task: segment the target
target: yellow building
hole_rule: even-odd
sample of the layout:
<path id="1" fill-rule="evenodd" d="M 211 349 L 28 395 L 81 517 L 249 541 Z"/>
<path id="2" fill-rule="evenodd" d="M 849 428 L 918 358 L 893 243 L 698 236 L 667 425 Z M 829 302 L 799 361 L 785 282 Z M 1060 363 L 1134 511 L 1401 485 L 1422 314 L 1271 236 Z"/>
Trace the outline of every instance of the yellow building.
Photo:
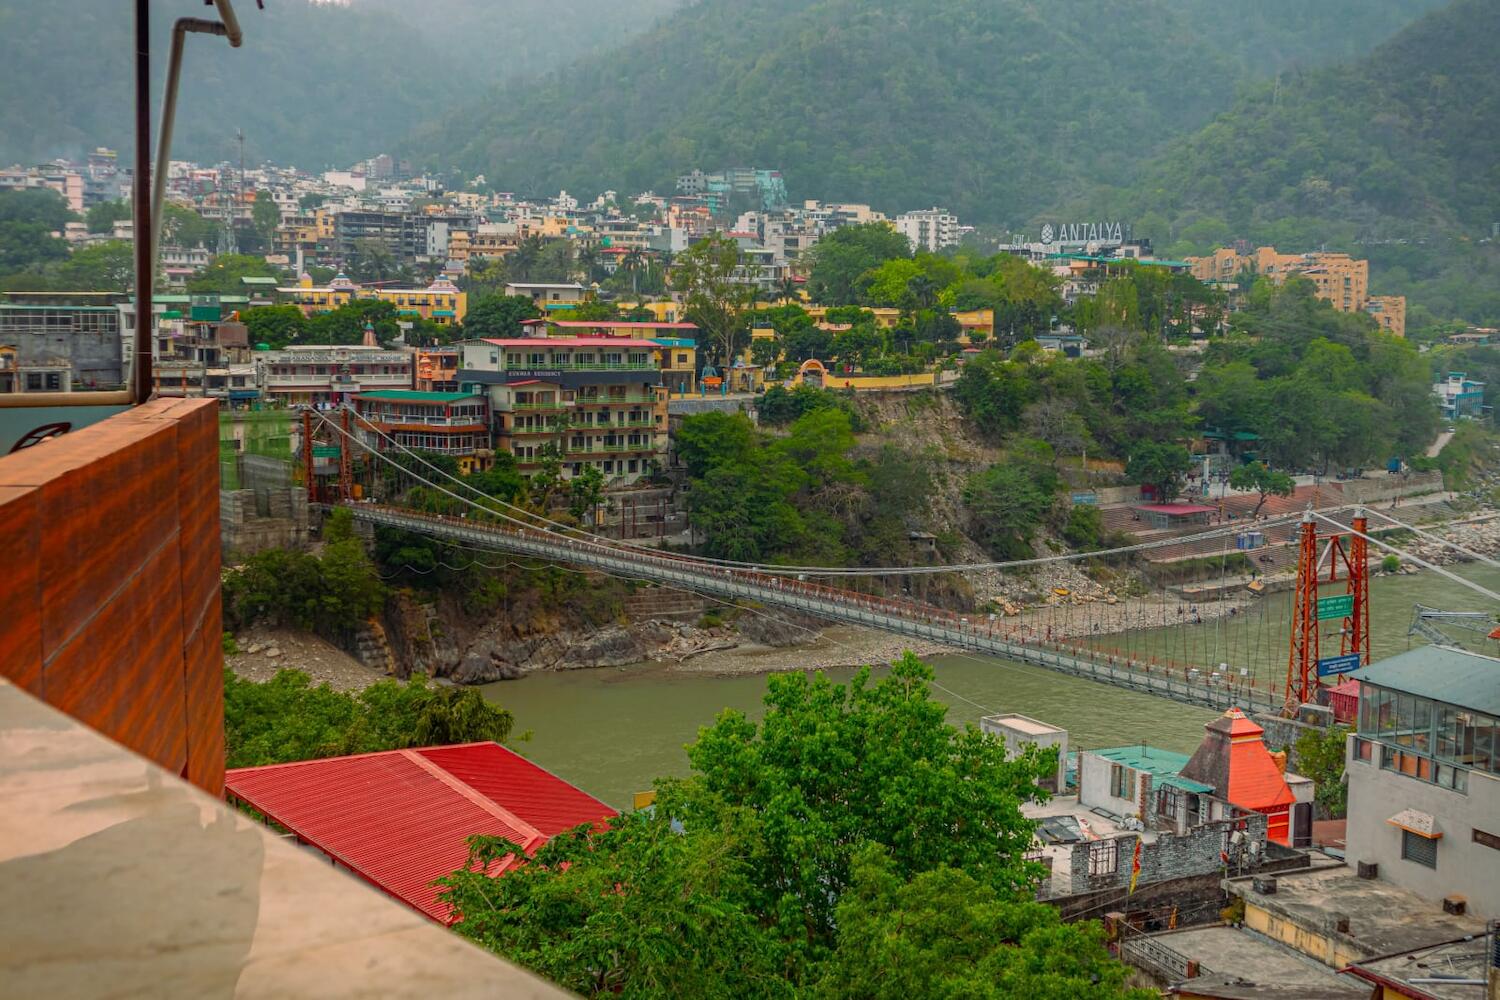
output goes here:
<path id="1" fill-rule="evenodd" d="M 993 309 L 981 309 L 977 310 L 958 311 L 952 314 L 963 329 L 963 335 L 960 342 L 968 342 L 976 337 L 981 341 L 993 339 L 994 335 L 995 322 Z"/>
<path id="2" fill-rule="evenodd" d="M 1344 312 L 1364 311 L 1371 315 L 1384 330 L 1405 337 L 1405 299 L 1401 296 L 1369 296 L 1369 262 L 1340 252 L 1321 252 L 1302 254 L 1283 254 L 1271 247 L 1259 247 L 1252 253 L 1243 255 L 1231 248 L 1219 248 L 1208 256 L 1187 258 L 1193 276 L 1207 283 L 1231 283 L 1242 271 L 1264 276 L 1279 284 L 1291 275 L 1299 275 L 1313 282 L 1318 297 L 1331 303 L 1336 310 Z"/>
<path id="3" fill-rule="evenodd" d="M 362 288 L 340 273 L 327 286 L 315 287 L 309 274 L 302 275 L 297 286 L 277 288 L 277 292 L 282 301 L 296 305 L 308 316 L 337 309 L 356 299 L 371 299 L 390 302 L 395 306 L 398 319 L 409 319 L 416 316 L 442 326 L 461 323 L 466 313 L 466 293 L 462 292 L 445 277 L 440 277 L 425 288 Z"/>
<path id="4" fill-rule="evenodd" d="M 1405 338 L 1406 301 L 1404 296 L 1370 296 L 1365 311 L 1373 317 L 1382 328 L 1393 335 Z"/>

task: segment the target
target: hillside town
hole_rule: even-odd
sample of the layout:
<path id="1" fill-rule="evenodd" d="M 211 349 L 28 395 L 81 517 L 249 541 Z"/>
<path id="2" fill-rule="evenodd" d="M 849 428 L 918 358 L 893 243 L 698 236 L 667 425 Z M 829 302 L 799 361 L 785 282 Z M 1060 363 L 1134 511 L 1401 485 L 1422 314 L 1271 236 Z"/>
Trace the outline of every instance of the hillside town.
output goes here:
<path id="1" fill-rule="evenodd" d="M 13 569 L 0 584 L 0 895 L 27 903 L 0 919 L 0 996 L 386 996 L 939 1000 L 1500 1000 L 1500 337 L 1484 291 L 1454 283 L 1456 253 L 1483 286 L 1500 222 L 1406 226 L 1401 204 L 1488 205 L 1473 179 L 1416 191 L 1395 122 L 1417 107 L 1450 133 L 1448 76 L 1397 72 L 1447 37 L 1455 66 L 1498 16 L 1467 0 L 1286 14 L 1097 9 L 1091 26 L 1007 3 L 985 67 L 957 40 L 939 71 L 906 74 L 894 54 L 877 96 L 847 58 L 902 11 L 622 1 L 607 23 L 641 22 L 618 51 L 553 11 L 573 61 L 528 63 L 457 131 L 423 81 L 348 80 L 422 120 L 411 136 L 367 123 L 323 154 L 273 163 L 288 113 L 247 116 L 205 147 L 196 117 L 226 99 L 183 48 L 283 76 L 263 104 L 298 82 L 305 25 L 321 24 L 335 66 L 383 31 L 408 32 L 416 78 L 433 28 L 374 0 L 297 3 L 272 51 L 249 44 L 277 12 L 216 0 L 155 28 L 137 0 L 133 140 L 75 112 L 66 142 L 38 120 L 29 158 L 0 169 L 0 493 Z M 1182 56 L 1099 56 L 1125 105 L 1057 90 L 1044 40 L 1063 29 L 1130 38 L 1169 34 Z M 840 115 L 927 106 L 934 139 L 883 132 L 852 156 L 821 109 L 781 107 L 815 91 Z M 1022 147 L 941 88 L 1003 98 L 982 81 L 1019 57 L 1036 77 L 1014 101 Z M 456 60 L 498 15 L 460 0 L 433 0 Z M 1093 141 L 1144 123 L 1137 164 L 1102 182 Z M 1170 64 L 1201 84 L 1178 132 L 1144 110 L 1171 83 Z M 615 115 L 559 161 L 579 86 Z M 1247 154 L 1275 132 L 1265 185 L 1228 169 L 1202 179 L 1203 158 Z M 1384 130 L 1389 149 L 1352 167 L 1310 154 Z M 1369 77 L 1389 111 L 1321 122 Z M 31 55 L 55 15 L 0 6 Z M 332 133 L 351 94 L 329 87 L 307 93 Z M 746 107 L 700 107 L 732 66 Z M 948 144 L 966 117 L 988 166 Z M 948 27 L 994 16 L 963 1 L 940 13 Z M 795 59 L 763 33 L 784 24 L 801 32 Z M 1043 99 L 1063 136 L 1041 137 Z M 728 41 L 761 51 L 748 70 Z M 760 138 L 736 140 L 754 107 Z"/>

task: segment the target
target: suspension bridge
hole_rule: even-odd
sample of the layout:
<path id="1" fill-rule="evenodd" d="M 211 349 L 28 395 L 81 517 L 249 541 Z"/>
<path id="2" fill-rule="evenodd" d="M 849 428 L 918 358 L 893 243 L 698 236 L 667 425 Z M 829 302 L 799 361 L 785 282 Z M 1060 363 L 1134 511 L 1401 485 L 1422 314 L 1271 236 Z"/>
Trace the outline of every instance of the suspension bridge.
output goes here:
<path id="1" fill-rule="evenodd" d="M 1178 653 L 1134 641 L 1134 630 L 1102 635 L 1088 608 L 1065 604 L 1012 618 L 993 614 L 964 615 L 923 602 L 861 591 L 855 587 L 872 576 L 898 580 L 944 573 L 1023 570 L 1050 562 L 1128 558 L 1154 546 L 1218 542 L 1226 557 L 1243 525 L 1105 551 L 1007 562 L 880 567 L 835 567 L 766 565 L 670 553 L 647 545 L 603 538 L 485 494 L 394 441 L 346 408 L 337 414 L 304 410 L 302 442 L 314 442 L 319 431 L 337 444 L 337 482 L 320 483 L 313 459 L 319 448 L 303 446 L 304 474 L 313 502 L 324 510 L 343 505 L 361 523 L 419 534 L 460 547 L 502 552 L 691 592 L 721 600 L 873 629 L 969 653 L 998 657 L 1198 707 L 1221 710 L 1234 706 L 1250 712 L 1283 713 L 1317 697 L 1326 663 L 1320 651 L 1321 622 L 1335 618 L 1342 670 L 1356 669 L 1369 660 L 1368 545 L 1400 551 L 1370 534 L 1365 509 L 1306 512 L 1257 524 L 1287 528 L 1298 537 L 1299 567 L 1290 608 L 1291 641 L 1284 641 L 1285 684 L 1272 674 L 1229 665 L 1251 657 L 1249 629 L 1240 655 L 1229 641 L 1209 642 L 1215 623 L 1202 621 L 1195 606 L 1190 620 L 1181 594 L 1138 597 L 1122 619 L 1181 632 L 1184 642 Z M 1500 602 L 1500 596 L 1407 553 L 1405 559 L 1432 569 Z M 407 501 L 420 486 L 428 508 L 435 496 L 447 510 L 416 509 Z M 1338 589 L 1333 599 L 1319 598 L 1319 586 Z M 1194 626 L 1205 636 L 1200 646 L 1189 636 Z M 360 459 L 362 481 L 356 484 L 355 459 Z M 1219 624 L 1236 612 L 1219 609 Z M 1274 617 L 1261 605 L 1263 625 Z M 1317 522 L 1331 530 L 1320 539 Z M 1460 550 L 1497 567 L 1500 563 Z"/>

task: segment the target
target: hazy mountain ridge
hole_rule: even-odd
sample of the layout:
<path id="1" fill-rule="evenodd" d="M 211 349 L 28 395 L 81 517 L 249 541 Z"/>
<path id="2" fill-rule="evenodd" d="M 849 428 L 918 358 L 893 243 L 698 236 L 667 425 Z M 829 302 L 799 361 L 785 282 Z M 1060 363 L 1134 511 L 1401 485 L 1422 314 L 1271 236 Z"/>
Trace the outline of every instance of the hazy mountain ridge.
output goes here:
<path id="1" fill-rule="evenodd" d="M 663 189 L 680 171 L 734 164 L 781 167 L 794 196 L 869 201 L 890 209 L 945 204 L 969 220 L 1016 224 L 1111 175 L 1127 177 L 1133 162 L 1230 105 L 1237 88 L 1282 68 L 1367 50 L 1437 0 L 1340 0 L 1310 8 L 1288 0 L 1260 3 L 1253 11 L 1213 9 L 1190 0 L 1144 0 L 1107 4 L 1081 0 L 921 0 L 917 3 L 888 0 L 701 0 L 664 19 L 652 31 L 604 55 L 576 62 L 535 82 L 505 84 L 433 126 L 419 129 L 405 149 L 434 166 L 453 165 L 520 192 Z"/>
<path id="2" fill-rule="evenodd" d="M 532 73 L 642 29 L 677 0 L 517 0 L 502 6 L 480 0 L 361 0 L 346 6 L 293 0 L 270 0 L 262 11 L 247 0 L 236 5 L 246 35 L 243 48 L 231 51 L 223 40 L 194 35 L 187 45 L 174 155 L 211 162 L 238 155 L 232 137 L 237 126 L 246 132 L 246 156 L 313 168 L 345 163 L 388 149 L 428 117 L 439 117 L 474 93 L 511 74 Z M 33 162 L 107 145 L 126 151 L 131 147 L 133 94 L 131 6 L 115 0 L 0 0 L 0 164 Z M 153 3 L 153 121 L 159 105 L 171 23 L 176 16 L 209 16 L 200 3 Z"/>

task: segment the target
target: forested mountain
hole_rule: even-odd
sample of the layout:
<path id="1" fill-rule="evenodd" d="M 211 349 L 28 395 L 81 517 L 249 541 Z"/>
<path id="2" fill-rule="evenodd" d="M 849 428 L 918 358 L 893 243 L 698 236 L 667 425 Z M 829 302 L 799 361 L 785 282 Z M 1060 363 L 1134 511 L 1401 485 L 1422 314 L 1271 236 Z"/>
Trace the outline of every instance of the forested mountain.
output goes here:
<path id="1" fill-rule="evenodd" d="M 782 168 L 794 197 L 871 201 L 890 211 L 942 203 L 972 221 L 1016 223 L 1078 191 L 1095 176 L 1126 177 L 1141 156 L 1228 106 L 1238 86 L 1281 69 L 1364 52 L 1438 0 L 1344 0 L 1308 5 L 1299 0 L 1265 0 L 1249 5 L 1212 5 L 1193 0 L 1048 0 L 699 0 L 615 51 L 581 60 L 528 86 L 505 85 L 413 138 L 406 150 L 440 167 L 452 163 L 517 192 L 667 189 L 680 171 L 750 164 Z"/>
<path id="2" fill-rule="evenodd" d="M 245 131 L 247 157 L 318 168 L 366 157 L 387 149 L 425 118 L 438 116 L 470 94 L 512 74 L 532 73 L 645 27 L 677 0 L 517 0 L 501 5 L 476 0 L 356 0 L 351 6 L 312 4 L 305 0 L 272 0 L 263 11 L 247 0 L 236 7 L 246 34 L 244 48 L 232 52 L 223 40 L 194 35 L 188 42 L 174 155 L 211 162 L 238 155 L 231 138 L 237 126 Z M 133 93 L 132 5 L 115 0 L 0 0 L 0 165 L 77 154 L 98 145 L 131 149 Z M 154 64 L 153 100 L 159 105 L 171 21 L 179 16 L 210 16 L 195 0 L 153 3 Z"/>
<path id="3" fill-rule="evenodd" d="M 1136 232 L 1148 234 L 1172 254 L 1200 252 L 1238 237 L 1292 251 L 1327 246 L 1371 257 L 1373 290 L 1410 293 L 1436 315 L 1500 321 L 1500 265 L 1493 242 L 1484 242 L 1500 217 L 1500 62 L 1494 57 L 1500 32 L 1500 4 L 1490 0 L 1459 0 L 1413 24 L 1364 58 L 1317 71 L 1282 75 L 1279 81 L 1255 88 L 1210 124 L 1168 146 L 1136 185 L 1099 194 L 1085 204 L 1109 216 L 1136 219 Z"/>

